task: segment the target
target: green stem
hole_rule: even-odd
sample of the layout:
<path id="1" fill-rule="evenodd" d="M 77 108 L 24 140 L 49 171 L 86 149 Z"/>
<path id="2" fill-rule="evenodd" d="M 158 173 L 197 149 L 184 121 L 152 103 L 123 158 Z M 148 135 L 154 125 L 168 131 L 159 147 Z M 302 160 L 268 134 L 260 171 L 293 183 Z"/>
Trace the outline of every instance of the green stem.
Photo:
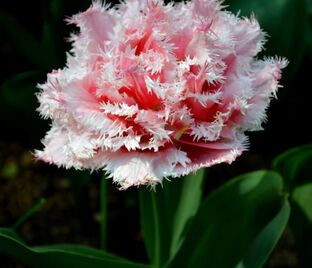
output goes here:
<path id="1" fill-rule="evenodd" d="M 157 268 L 161 266 L 161 254 L 160 249 L 161 243 L 160 238 L 161 240 L 160 231 L 160 226 L 158 214 L 158 209 L 156 197 L 156 193 L 154 192 L 150 192 L 151 196 L 152 206 L 152 211 L 155 224 L 155 228 L 154 232 L 155 236 L 155 240 L 154 257 L 155 255 L 154 264 L 156 268 Z"/>
<path id="2" fill-rule="evenodd" d="M 12 227 L 13 230 L 15 231 L 26 221 L 34 214 L 44 205 L 45 201 L 45 199 L 44 198 L 40 198 L 36 203 L 21 216 L 15 223 Z"/>
<path id="3" fill-rule="evenodd" d="M 103 175 L 100 182 L 100 245 L 102 249 L 106 249 L 107 243 L 107 216 L 108 196 L 108 181 L 105 175 Z"/>

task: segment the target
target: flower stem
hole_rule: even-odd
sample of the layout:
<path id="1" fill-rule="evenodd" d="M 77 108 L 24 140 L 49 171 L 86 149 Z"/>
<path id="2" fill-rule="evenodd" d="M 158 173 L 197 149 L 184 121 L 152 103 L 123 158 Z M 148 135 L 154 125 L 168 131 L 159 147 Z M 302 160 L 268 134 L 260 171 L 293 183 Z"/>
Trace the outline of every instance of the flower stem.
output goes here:
<path id="1" fill-rule="evenodd" d="M 100 243 L 101 249 L 104 249 L 105 251 L 107 244 L 107 216 L 108 196 L 108 183 L 107 179 L 105 175 L 103 175 L 100 182 Z"/>

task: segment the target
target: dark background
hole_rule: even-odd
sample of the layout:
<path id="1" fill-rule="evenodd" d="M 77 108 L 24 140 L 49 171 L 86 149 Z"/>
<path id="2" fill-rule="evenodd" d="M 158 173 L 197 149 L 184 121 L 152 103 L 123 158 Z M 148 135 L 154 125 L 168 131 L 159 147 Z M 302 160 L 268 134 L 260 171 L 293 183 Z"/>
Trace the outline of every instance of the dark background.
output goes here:
<path id="1" fill-rule="evenodd" d="M 41 210 L 21 226 L 19 233 L 31 245 L 47 244 L 68 242 L 99 246 L 99 197 L 98 186 L 102 174 L 77 171 L 68 171 L 34 161 L 32 155 L 33 149 L 42 148 L 40 140 L 49 128 L 49 122 L 40 118 L 36 110 L 38 104 L 35 96 L 37 83 L 44 83 L 47 72 L 65 66 L 65 51 L 69 50 L 70 44 L 65 41 L 71 31 L 78 30 L 63 21 L 66 17 L 86 9 L 90 5 L 90 1 L 61 0 L 31 1 L 11 1 L 0 1 L 0 27 L 1 31 L 0 50 L 1 67 L 0 82 L 0 226 L 9 227 L 42 196 L 46 201 Z M 283 87 L 278 94 L 278 100 L 273 100 L 268 113 L 268 122 L 264 124 L 265 130 L 249 134 L 250 138 L 250 149 L 231 165 L 219 165 L 210 169 L 205 187 L 207 193 L 232 177 L 241 173 L 264 168 L 271 168 L 272 159 L 282 152 L 295 146 L 311 143 L 311 123 L 312 95 L 311 91 L 312 61 L 311 1 L 299 0 L 228 0 L 224 3 L 231 5 L 228 9 L 236 12 L 241 9 L 241 15 L 249 15 L 253 11 L 264 29 L 270 36 L 264 54 L 268 56 L 286 56 L 291 62 L 283 74 Z M 109 191 L 108 250 L 134 260 L 147 261 L 140 229 L 136 188 L 121 192 L 111 185 Z M 287 229 L 282 240 L 269 262 L 269 267 L 299 267 L 296 260 L 298 250 L 294 243 L 291 230 Z M 0 267 L 24 267 L 10 260 L 0 255 Z"/>

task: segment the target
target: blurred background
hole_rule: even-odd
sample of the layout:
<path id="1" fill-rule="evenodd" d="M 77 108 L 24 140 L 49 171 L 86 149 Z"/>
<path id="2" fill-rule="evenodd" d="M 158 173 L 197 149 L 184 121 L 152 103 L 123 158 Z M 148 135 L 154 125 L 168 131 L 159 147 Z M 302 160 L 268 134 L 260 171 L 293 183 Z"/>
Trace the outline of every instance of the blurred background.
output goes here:
<path id="1" fill-rule="evenodd" d="M 77 243 L 99 247 L 99 182 L 102 174 L 60 169 L 43 163 L 35 162 L 32 156 L 32 150 L 42 148 L 40 141 L 49 127 L 49 122 L 40 118 L 36 110 L 38 105 L 35 95 L 37 91 L 36 85 L 45 81 L 47 72 L 63 67 L 65 63 L 65 53 L 71 46 L 66 40 L 70 32 L 77 30 L 74 26 L 67 24 L 63 19 L 87 8 L 92 2 L 85 0 L 43 0 L 23 1 L 12 0 L 0 2 L 0 27 L 1 31 L 0 48 L 1 69 L 0 80 L 0 227 L 11 227 L 19 217 L 40 200 L 44 200 L 43 204 L 38 212 L 20 226 L 19 233 L 31 245 L 37 245 L 57 243 Z M 250 133 L 250 149 L 231 165 L 219 165 L 210 169 L 207 176 L 205 188 L 206 194 L 229 179 L 239 174 L 258 169 L 271 168 L 272 159 L 277 155 L 295 146 L 311 143 L 312 89 L 311 85 L 312 47 L 312 0 L 226 0 L 223 5 L 229 5 L 228 9 L 243 16 L 248 16 L 253 12 L 263 28 L 269 35 L 265 51 L 258 57 L 279 55 L 287 57 L 291 62 L 283 74 L 283 85 L 278 94 L 278 100 L 273 100 L 268 113 L 268 122 L 264 124 L 265 130 L 257 133 Z M 147 260 L 140 228 L 137 189 L 131 189 L 124 192 L 118 191 L 115 185 L 110 185 L 108 195 L 108 251 L 142 262 Z M 302 259 L 312 247 L 297 241 L 291 228 L 287 228 L 281 241 L 268 262 L 267 267 L 312 267 L 302 265 Z M 10 259 L 0 255 L 0 267 L 25 267 Z M 311 229 L 305 233 L 310 236 L 312 241 Z"/>

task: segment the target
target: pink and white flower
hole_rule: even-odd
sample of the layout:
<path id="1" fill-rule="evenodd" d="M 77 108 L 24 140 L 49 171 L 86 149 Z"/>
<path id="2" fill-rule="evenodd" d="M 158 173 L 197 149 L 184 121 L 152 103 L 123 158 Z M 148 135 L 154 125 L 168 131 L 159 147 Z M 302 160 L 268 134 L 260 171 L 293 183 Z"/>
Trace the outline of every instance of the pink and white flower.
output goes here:
<path id="1" fill-rule="evenodd" d="M 102 5 L 100 1 L 95 1 L 89 9 L 72 17 L 69 21 L 80 28 L 80 33 L 71 35 L 72 49 L 68 54 L 66 67 L 50 72 L 46 83 L 39 86 L 41 90 L 38 96 L 40 105 L 38 109 L 43 117 L 52 119 L 51 129 L 43 140 L 44 150 L 35 153 L 38 159 L 68 168 L 85 169 L 104 169 L 122 189 L 141 184 L 154 185 L 165 177 L 186 175 L 201 168 L 224 162 L 230 163 L 245 150 L 248 142 L 245 132 L 261 129 L 270 100 L 276 93 L 282 69 L 287 65 L 287 60 L 278 58 L 255 59 L 256 55 L 262 50 L 266 37 L 255 18 L 240 18 L 222 9 L 218 0 L 198 0 L 165 5 L 162 0 L 128 0 L 111 8 Z"/>

